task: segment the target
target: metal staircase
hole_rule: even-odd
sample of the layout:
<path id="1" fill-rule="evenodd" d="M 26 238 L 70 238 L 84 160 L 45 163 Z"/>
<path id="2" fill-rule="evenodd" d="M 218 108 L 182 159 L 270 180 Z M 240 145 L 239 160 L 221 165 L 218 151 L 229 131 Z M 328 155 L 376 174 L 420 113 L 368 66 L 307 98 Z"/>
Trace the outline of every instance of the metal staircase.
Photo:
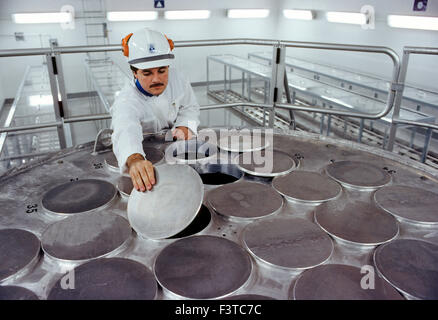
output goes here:
<path id="1" fill-rule="evenodd" d="M 106 45 L 109 43 L 108 38 L 108 29 L 107 25 L 105 5 L 103 0 L 82 0 L 83 10 L 83 14 L 85 29 L 86 45 Z M 107 61 L 109 58 L 106 52 L 94 52 L 92 53 L 87 53 L 87 57 L 88 61 L 92 62 L 96 62 Z"/>

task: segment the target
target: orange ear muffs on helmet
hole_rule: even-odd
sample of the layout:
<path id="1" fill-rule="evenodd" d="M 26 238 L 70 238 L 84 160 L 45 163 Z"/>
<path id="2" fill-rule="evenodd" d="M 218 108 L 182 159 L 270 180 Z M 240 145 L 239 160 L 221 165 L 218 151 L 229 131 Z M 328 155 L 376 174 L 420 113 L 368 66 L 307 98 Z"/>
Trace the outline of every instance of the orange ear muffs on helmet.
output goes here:
<path id="1" fill-rule="evenodd" d="M 133 34 L 132 32 L 122 39 L 122 49 L 124 56 L 129 57 L 129 49 L 128 42 L 130 38 Z"/>
<path id="2" fill-rule="evenodd" d="M 174 42 L 170 39 L 166 37 L 168 36 L 164 35 L 167 40 L 169 44 L 171 52 L 174 48 Z"/>

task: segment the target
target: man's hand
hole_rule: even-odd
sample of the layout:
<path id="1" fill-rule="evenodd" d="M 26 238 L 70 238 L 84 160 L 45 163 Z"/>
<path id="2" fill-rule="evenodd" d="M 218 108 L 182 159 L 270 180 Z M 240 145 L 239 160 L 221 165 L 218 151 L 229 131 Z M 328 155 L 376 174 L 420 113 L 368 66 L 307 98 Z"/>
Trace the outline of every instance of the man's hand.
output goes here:
<path id="1" fill-rule="evenodd" d="M 178 140 L 188 140 L 192 138 L 193 136 L 193 135 L 190 129 L 184 126 L 178 126 L 180 127 L 176 127 L 172 132 L 172 136 Z"/>
<path id="2" fill-rule="evenodd" d="M 135 153 L 128 157 L 126 162 L 128 169 L 129 174 L 133 183 L 134 188 L 139 191 L 143 192 L 147 190 L 151 190 L 153 185 L 156 184 L 153 164 L 149 161 L 144 159 L 141 154 Z"/>

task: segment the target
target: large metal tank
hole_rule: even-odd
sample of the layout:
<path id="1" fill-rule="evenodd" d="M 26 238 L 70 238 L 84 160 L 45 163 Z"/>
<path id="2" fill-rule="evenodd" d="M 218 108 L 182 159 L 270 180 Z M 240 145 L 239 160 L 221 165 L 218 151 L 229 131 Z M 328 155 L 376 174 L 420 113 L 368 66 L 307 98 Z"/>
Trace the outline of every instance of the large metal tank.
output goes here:
<path id="1" fill-rule="evenodd" d="M 438 262 L 438 172 L 422 164 L 382 150 L 356 143 L 308 133 L 289 131 L 274 131 L 272 150 L 281 154 L 276 173 L 270 175 L 265 172 L 259 174 L 249 166 L 209 164 L 209 159 L 189 164 L 201 175 L 204 186 L 203 206 L 190 226 L 174 237 L 156 240 L 144 238 L 130 227 L 127 214 L 129 191 L 114 163 L 110 147 L 93 155 L 93 142 L 62 151 L 42 161 L 9 171 L 0 178 L 0 297 L 7 299 L 25 298 L 52 299 L 122 298 L 135 299 L 233 299 L 245 298 L 280 299 L 438 299 Z M 172 142 L 165 141 L 165 134 L 145 136 L 144 147 L 159 149 L 156 167 L 165 162 L 160 156 Z M 224 160 L 237 156 L 237 152 L 217 151 Z M 176 157 L 179 163 L 188 158 Z"/>

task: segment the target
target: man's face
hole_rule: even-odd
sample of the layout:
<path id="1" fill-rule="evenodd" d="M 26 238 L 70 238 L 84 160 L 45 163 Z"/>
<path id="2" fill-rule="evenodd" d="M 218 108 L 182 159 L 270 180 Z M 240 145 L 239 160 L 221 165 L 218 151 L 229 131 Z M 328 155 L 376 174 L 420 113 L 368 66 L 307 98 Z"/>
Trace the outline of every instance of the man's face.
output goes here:
<path id="1" fill-rule="evenodd" d="M 159 95 L 166 89 L 168 82 L 168 66 L 163 66 L 165 67 L 160 67 L 140 70 L 140 69 L 135 72 L 134 75 L 139 81 L 139 82 L 144 89 L 151 94 L 155 95 Z"/>

